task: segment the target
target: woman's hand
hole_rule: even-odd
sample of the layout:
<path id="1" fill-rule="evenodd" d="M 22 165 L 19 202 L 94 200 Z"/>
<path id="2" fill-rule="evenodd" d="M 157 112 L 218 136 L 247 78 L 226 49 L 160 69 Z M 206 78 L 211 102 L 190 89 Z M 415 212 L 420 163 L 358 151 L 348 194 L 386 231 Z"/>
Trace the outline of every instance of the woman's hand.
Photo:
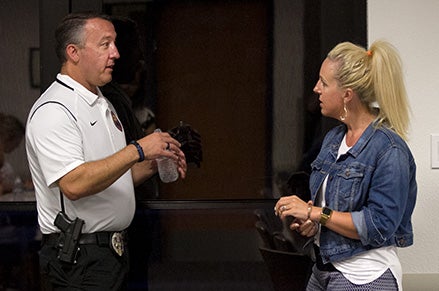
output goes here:
<path id="1" fill-rule="evenodd" d="M 308 219 L 304 221 L 296 219 L 290 224 L 290 229 L 294 231 L 295 230 L 296 231 L 303 236 L 310 237 L 314 236 L 317 233 L 318 229 L 318 224 Z"/>
<path id="2" fill-rule="evenodd" d="M 311 220 L 311 214 L 313 206 L 313 202 L 311 200 L 307 202 L 304 201 L 295 195 L 287 196 L 280 198 L 275 207 L 275 214 L 283 220 L 288 216 L 292 216 L 295 218 L 290 225 L 290 229 L 296 231 L 304 236 L 311 237 L 317 233 L 318 229 L 318 224 Z"/>
<path id="3" fill-rule="evenodd" d="M 278 200 L 274 209 L 276 215 L 282 219 L 288 216 L 292 216 L 302 221 L 306 221 L 309 217 L 309 209 L 308 211 L 309 204 L 301 199 L 297 195 L 288 196 L 282 197 Z"/>

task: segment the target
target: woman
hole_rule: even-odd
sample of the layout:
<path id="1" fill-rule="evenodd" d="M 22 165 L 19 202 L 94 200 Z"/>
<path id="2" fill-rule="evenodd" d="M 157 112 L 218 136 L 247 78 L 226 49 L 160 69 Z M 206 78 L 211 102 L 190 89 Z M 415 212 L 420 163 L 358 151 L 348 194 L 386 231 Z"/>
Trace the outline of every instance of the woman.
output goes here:
<path id="1" fill-rule="evenodd" d="M 314 89 L 319 96 L 322 115 L 341 120 L 343 124 L 332 129 L 326 136 L 318 156 L 311 165 L 312 171 L 310 178 L 311 201 L 305 202 L 294 196 L 283 197 L 276 203 L 275 211 L 283 220 L 287 216 L 294 216 L 295 220 L 289 227 L 305 236 L 314 236 L 316 261 L 306 290 L 402 290 L 402 270 L 397 254 L 397 247 L 406 247 L 413 244 L 411 216 L 415 205 L 417 190 L 415 177 L 416 167 L 413 157 L 405 141 L 409 122 L 409 108 L 403 78 L 400 58 L 392 45 L 383 41 L 377 41 L 367 50 L 348 42 L 337 45 L 328 55 L 322 64 L 319 79 Z"/>

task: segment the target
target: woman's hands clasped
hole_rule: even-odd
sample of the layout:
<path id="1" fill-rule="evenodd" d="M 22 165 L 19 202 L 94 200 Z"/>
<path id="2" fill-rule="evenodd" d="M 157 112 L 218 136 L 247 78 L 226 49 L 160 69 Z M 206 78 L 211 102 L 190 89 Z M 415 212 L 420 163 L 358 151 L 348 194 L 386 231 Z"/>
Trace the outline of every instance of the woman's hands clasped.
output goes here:
<path id="1" fill-rule="evenodd" d="M 313 203 L 311 200 L 307 202 L 304 201 L 295 195 L 290 196 L 281 197 L 276 204 L 274 208 L 275 214 L 283 220 L 288 216 L 293 216 L 294 218 L 293 222 L 289 225 L 291 230 L 295 230 L 302 235 L 308 237 L 312 237 L 317 233 L 318 229 L 318 224 L 311 220 L 311 216 L 313 208 Z"/>

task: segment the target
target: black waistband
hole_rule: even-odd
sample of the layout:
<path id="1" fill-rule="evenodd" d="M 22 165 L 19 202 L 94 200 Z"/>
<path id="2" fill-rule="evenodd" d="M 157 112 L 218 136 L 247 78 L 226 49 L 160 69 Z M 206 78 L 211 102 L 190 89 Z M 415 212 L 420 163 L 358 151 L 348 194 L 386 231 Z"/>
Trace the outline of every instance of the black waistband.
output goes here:
<path id="1" fill-rule="evenodd" d="M 322 258 L 320 254 L 320 249 L 315 243 L 314 245 L 314 249 L 315 253 L 316 261 L 315 263 L 317 268 L 321 271 L 326 271 L 333 272 L 338 270 L 332 265 L 334 264 L 328 263 L 324 264 L 322 260 Z"/>
<path id="2" fill-rule="evenodd" d="M 93 244 L 101 246 L 109 246 L 113 235 L 113 234 L 117 232 L 97 232 L 93 233 L 81 234 L 79 241 L 79 244 L 82 245 Z M 58 244 L 60 233 L 53 233 L 51 234 L 43 234 L 42 239 L 42 244 L 50 245 L 54 245 L 54 246 Z M 121 231 L 122 237 L 126 240 L 126 231 Z"/>

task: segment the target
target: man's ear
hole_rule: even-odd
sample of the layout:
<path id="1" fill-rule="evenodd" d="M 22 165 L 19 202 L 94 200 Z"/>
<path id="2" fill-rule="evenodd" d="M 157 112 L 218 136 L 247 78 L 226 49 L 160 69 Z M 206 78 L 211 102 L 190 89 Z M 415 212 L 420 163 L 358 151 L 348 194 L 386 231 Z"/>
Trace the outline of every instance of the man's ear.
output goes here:
<path id="1" fill-rule="evenodd" d="M 77 46 L 73 44 L 69 44 L 66 48 L 66 52 L 67 58 L 76 63 L 79 61 L 79 51 Z"/>

